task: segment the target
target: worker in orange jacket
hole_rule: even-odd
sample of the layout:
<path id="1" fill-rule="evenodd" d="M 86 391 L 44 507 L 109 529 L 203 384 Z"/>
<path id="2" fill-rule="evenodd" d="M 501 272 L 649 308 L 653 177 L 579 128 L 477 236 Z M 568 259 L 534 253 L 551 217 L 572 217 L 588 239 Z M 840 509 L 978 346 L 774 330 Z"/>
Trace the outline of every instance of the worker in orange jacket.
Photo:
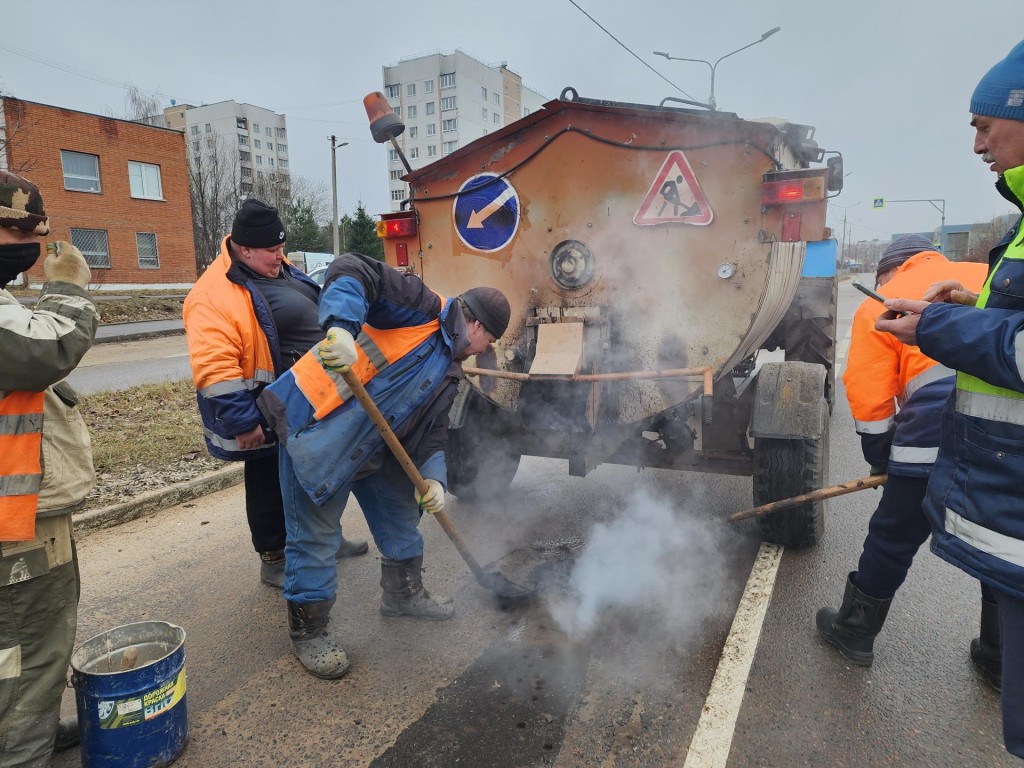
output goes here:
<path id="1" fill-rule="evenodd" d="M 931 533 L 922 506 L 928 481 L 938 450 L 942 410 L 954 384 L 954 372 L 924 355 L 918 347 L 900 343 L 892 335 L 874 330 L 877 317 L 886 311 L 885 306 L 870 297 L 861 304 L 854 316 L 847 366 L 842 379 L 864 454 L 873 474 L 889 474 L 878 507 L 872 515 L 857 570 L 849 574 L 842 607 L 819 609 L 816 619 L 818 633 L 852 663 L 869 667 L 873 660 L 873 642 L 883 625 L 893 597 L 905 579 L 915 554 Z M 875 282 L 890 296 L 921 297 L 929 286 L 941 280 L 956 279 L 972 290 L 979 291 L 986 276 L 986 265 L 978 263 L 951 263 L 922 235 L 909 235 L 894 240 L 879 259 Z M 993 637 L 984 630 L 985 605 L 995 600 L 983 600 L 982 654 L 972 644 L 972 658 L 991 684 L 998 686 L 998 630 Z"/>

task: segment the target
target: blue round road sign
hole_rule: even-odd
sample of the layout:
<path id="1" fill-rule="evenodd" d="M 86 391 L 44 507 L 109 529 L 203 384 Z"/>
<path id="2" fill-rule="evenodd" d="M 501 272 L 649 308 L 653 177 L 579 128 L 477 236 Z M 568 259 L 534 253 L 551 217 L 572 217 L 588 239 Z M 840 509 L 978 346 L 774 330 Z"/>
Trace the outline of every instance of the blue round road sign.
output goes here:
<path id="1" fill-rule="evenodd" d="M 479 251 L 489 252 L 501 249 L 511 241 L 517 231 L 520 215 L 520 206 L 517 192 L 507 179 L 499 178 L 497 174 L 485 173 L 472 177 L 463 184 L 454 202 L 453 213 L 456 229 L 460 238 L 466 246 Z"/>

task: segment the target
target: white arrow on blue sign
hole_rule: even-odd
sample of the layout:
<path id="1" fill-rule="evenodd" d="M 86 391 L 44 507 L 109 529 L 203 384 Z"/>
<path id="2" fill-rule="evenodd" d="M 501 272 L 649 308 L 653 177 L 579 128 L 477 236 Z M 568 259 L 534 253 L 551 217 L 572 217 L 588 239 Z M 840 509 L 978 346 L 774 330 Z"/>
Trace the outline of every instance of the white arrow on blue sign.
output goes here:
<path id="1" fill-rule="evenodd" d="M 472 177 L 461 186 L 453 207 L 453 216 L 458 235 L 465 245 L 476 250 L 490 252 L 498 250 L 506 246 L 516 234 L 520 217 L 520 205 L 517 192 L 508 180 L 490 172 Z"/>

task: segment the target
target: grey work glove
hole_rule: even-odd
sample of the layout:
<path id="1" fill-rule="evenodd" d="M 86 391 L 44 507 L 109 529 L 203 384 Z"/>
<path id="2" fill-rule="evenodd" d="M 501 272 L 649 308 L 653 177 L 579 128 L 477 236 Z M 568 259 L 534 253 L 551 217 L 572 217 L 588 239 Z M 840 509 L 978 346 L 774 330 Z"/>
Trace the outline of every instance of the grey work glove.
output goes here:
<path id="1" fill-rule="evenodd" d="M 80 251 L 73 245 L 64 241 L 47 243 L 47 255 L 44 261 L 43 268 L 47 281 L 61 281 L 73 283 L 82 288 L 86 288 L 91 280 L 91 271 Z"/>

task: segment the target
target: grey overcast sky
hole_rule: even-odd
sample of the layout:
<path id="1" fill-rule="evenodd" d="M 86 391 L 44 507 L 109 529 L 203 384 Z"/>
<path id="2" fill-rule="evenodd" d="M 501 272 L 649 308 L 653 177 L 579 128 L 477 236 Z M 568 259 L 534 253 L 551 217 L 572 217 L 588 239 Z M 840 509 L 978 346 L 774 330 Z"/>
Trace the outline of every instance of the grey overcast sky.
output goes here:
<path id="1" fill-rule="evenodd" d="M 125 112 L 125 81 L 168 100 L 198 104 L 234 99 L 287 114 L 292 173 L 330 183 L 330 133 L 350 144 L 338 151 L 340 209 L 350 212 L 361 198 L 372 215 L 388 210 L 386 147 L 371 142 L 361 98 L 382 86 L 382 66 L 426 52 L 460 49 L 487 63 L 505 63 L 533 89 L 553 99 L 568 85 L 586 97 L 652 104 L 678 92 L 616 42 L 568 0 L 525 0 L 502 4 L 477 0 L 393 0 L 389 2 L 289 0 L 179 0 L 157 3 L 117 0 L 52 0 L 44 5 L 6 2 L 0 45 L 0 89 L 18 98 L 116 117 Z M 830 209 L 829 222 L 840 236 L 845 210 L 853 241 L 889 237 L 896 232 L 937 228 L 940 213 L 927 203 L 894 203 L 872 211 L 871 199 L 944 198 L 947 224 L 978 222 L 1012 209 L 993 189 L 994 177 L 973 153 L 967 104 L 979 77 L 1024 35 L 1024 4 L 1019 0 L 943 3 L 932 0 L 862 0 L 852 3 L 787 0 L 639 1 L 575 0 L 638 57 L 698 100 L 707 99 L 710 71 L 707 65 L 664 60 L 651 51 L 712 61 L 757 39 L 771 27 L 782 27 L 775 36 L 722 62 L 716 70 L 715 94 L 719 108 L 747 118 L 774 116 L 816 126 L 819 145 L 844 153 L 847 186 Z"/>

